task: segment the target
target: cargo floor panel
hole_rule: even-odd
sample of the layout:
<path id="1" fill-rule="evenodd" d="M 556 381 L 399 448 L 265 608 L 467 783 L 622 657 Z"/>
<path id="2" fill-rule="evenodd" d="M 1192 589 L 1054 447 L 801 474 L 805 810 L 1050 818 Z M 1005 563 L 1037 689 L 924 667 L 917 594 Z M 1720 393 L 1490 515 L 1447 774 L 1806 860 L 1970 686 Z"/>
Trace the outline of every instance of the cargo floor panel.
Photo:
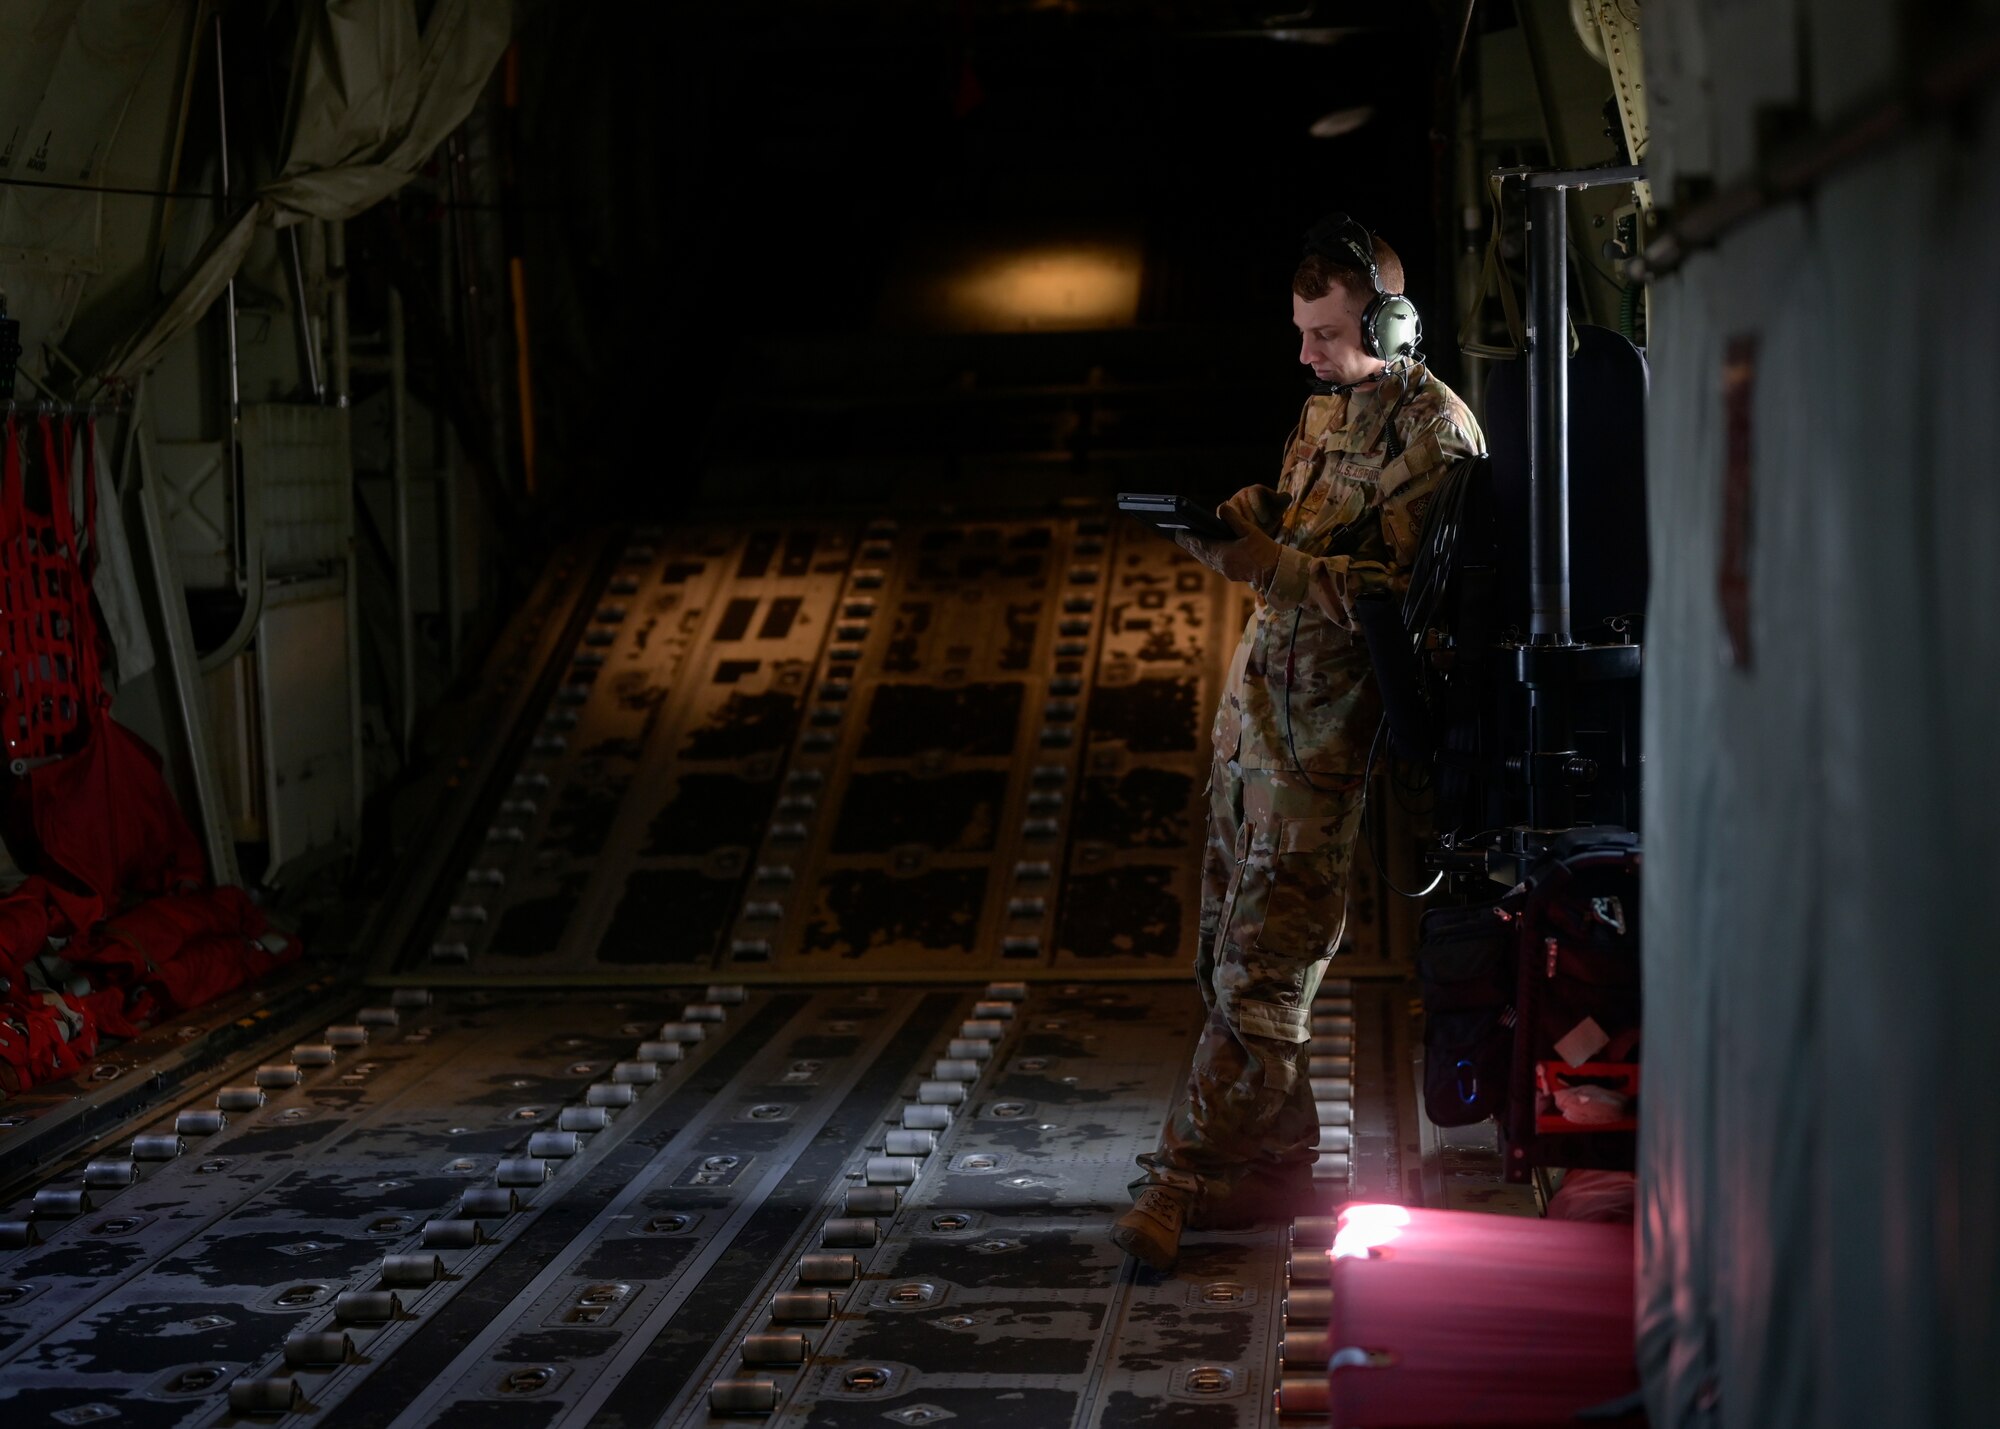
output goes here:
<path id="1" fill-rule="evenodd" d="M 1081 774 L 1055 933 L 1055 962 L 1075 970 L 1146 966 L 1166 974 L 1189 961 L 1199 922 L 1199 871 L 1206 834 L 1210 720 L 1226 661 L 1233 653 L 1241 622 L 1231 623 L 1235 606 L 1229 591 L 1179 547 L 1146 533 L 1128 531 L 1118 543 L 1112 564 L 1102 642 L 1090 680 Z"/>
<path id="2" fill-rule="evenodd" d="M 1276 1380 L 1287 1227 L 1189 1233 L 1174 1273 L 1144 1271 L 1109 1240 L 1135 1167 L 1178 1095 L 1206 1014 L 1187 982 L 1021 982 L 986 987 L 890 984 L 761 990 L 712 985 L 633 992 L 444 990 L 388 1025 L 328 1027 L 329 1042 L 281 1050 L 129 1133 L 165 1137 L 190 1112 L 184 1148 L 111 1187 L 103 1148 L 90 1162 L 98 1204 L 67 1218 L 36 1207 L 84 1177 L 76 1167 L 3 1213 L 38 1227 L 45 1243 L 0 1253 L 0 1405 L 15 1413 L 166 1425 L 243 1422 L 230 1397 L 274 1410 L 256 1422 L 712 1426 L 747 1395 L 773 1424 L 993 1422 L 1243 1429 L 1261 1422 Z M 1338 989 L 1322 1002 L 1355 1008 L 1362 1046 L 1383 1045 L 1348 1075 L 1363 1090 L 1409 1048 L 1377 1032 L 1399 992 Z M 1396 1112 L 1353 1103 L 1358 1179 L 1380 1185 L 1399 1134 Z M 237 1108 L 220 1129 L 205 1119 L 219 1100 Z"/>
<path id="3" fill-rule="evenodd" d="M 1100 974 L 1170 975 L 1192 930 L 1207 762 L 1207 715 L 1233 635 L 1225 585 L 1167 541 L 1086 511 L 1041 517 L 688 529 L 614 542 L 599 587 L 584 594 L 577 638 L 554 652 L 547 705 L 529 712 L 518 759 L 484 792 L 474 856 L 446 874 L 453 896 L 391 964 L 436 985 L 667 981 L 702 971 L 749 979 L 1051 975 L 1065 962 Z"/>
<path id="4" fill-rule="evenodd" d="M 463 993 L 416 1011 L 330 1058 L 305 1048 L 257 1069 L 255 1083 L 215 1091 L 135 1133 L 166 1141 L 159 1160 L 94 1159 L 82 1177 L 58 1179 L 36 1197 L 80 1180 L 100 1183 L 89 1211 L 58 1222 L 41 1211 L 39 1198 L 9 1209 L 8 1217 L 34 1216 L 45 1243 L 0 1259 L 0 1403 L 10 1394 L 87 1388 L 92 1400 L 152 1400 L 164 1378 L 182 1381 L 192 1397 L 196 1381 L 219 1378 L 221 1391 L 305 1329 L 373 1335 L 382 1352 L 392 1348 L 401 1313 L 433 1308 L 504 1247 L 510 1212 L 462 1205 L 468 1190 L 538 1202 L 561 1198 L 566 1172 L 613 1152 L 624 1137 L 672 1134 L 656 1113 L 670 1112 L 675 1082 L 693 1082 L 728 1038 L 702 1039 L 674 1062 L 625 1061 L 688 1006 L 660 995 L 568 998 L 556 1013 L 532 998 Z M 388 1291 L 404 1300 L 396 1320 L 327 1321 L 342 1294 Z M 234 1107 L 221 1129 L 173 1132 L 185 1114 L 207 1116 L 218 1101 Z M 105 1185 L 105 1168 L 124 1165 L 126 1185 Z M 560 1127 L 603 1123 L 595 1137 Z M 203 1406 L 196 1395 L 183 1405 L 195 1423 Z"/>
<path id="5" fill-rule="evenodd" d="M 490 809 L 482 842 L 443 920 L 406 953 L 406 962 L 417 968 L 485 970 L 548 958 L 560 944 L 595 863 L 640 772 L 643 755 L 718 595 L 723 570 L 741 540 L 727 533 L 696 533 L 626 543 L 589 607 L 591 617 L 574 645 L 554 652 L 563 671 L 545 708 L 529 712 L 535 725 L 517 767 L 503 772 L 503 788 L 483 792 Z"/>
<path id="6" fill-rule="evenodd" d="M 1075 984 L 1031 988 L 994 1057 L 915 1178 L 864 1270 L 791 1385 L 774 1423 L 797 1429 L 820 1424 L 942 1422 L 941 1410 L 975 1422 L 1091 1426 L 1120 1422 L 1121 1397 L 1139 1396 L 1154 1407 L 1173 1399 L 1195 1366 L 1221 1367 L 1232 1395 L 1192 1394 L 1184 1422 L 1218 1429 L 1262 1423 L 1275 1361 L 1275 1307 L 1282 1292 L 1283 1228 L 1188 1235 L 1181 1266 L 1170 1276 L 1137 1269 L 1109 1240 L 1110 1221 L 1127 1205 L 1134 1155 L 1153 1146 L 1162 1117 L 1177 1095 L 1203 1016 L 1200 1000 L 1186 987 Z M 1047 1420 L 1023 1418 L 1041 1404 Z"/>
<path id="7" fill-rule="evenodd" d="M 1045 875 L 1022 866 L 1052 866 L 1066 836 L 1079 701 L 1056 671 L 1066 649 L 1090 649 L 1105 540 L 1089 520 L 943 522 L 870 528 L 842 607 L 825 680 L 842 698 L 819 704 L 793 755 L 793 777 L 811 780 L 818 815 L 775 826 L 759 864 L 783 871 L 794 889 L 779 918 L 744 930 L 739 946 L 800 977 L 842 976 L 862 959 L 880 975 L 926 976 L 949 967 L 969 977 L 1046 964 L 1051 907 Z"/>
<path id="8" fill-rule="evenodd" d="M 1239 595 L 1159 537 L 1078 506 L 1029 518 L 768 522 L 618 536 L 574 572 L 570 616 L 548 625 L 463 798 L 393 904 L 374 989 L 319 983 L 326 1019 L 277 1041 L 253 1012 L 230 1042 L 113 1113 L 73 1164 L 37 1150 L 49 1170 L 0 1210 L 0 1415 L 9 1423 L 703 1426 L 971 1425 L 1243 1429 L 1266 1422 L 1278 1374 L 1288 1228 L 1190 1233 L 1172 1274 L 1143 1270 L 1109 1239 L 1136 1167 L 1182 1090 L 1206 1013 L 1191 981 L 1212 707 L 1245 610 Z M 1314 1027 L 1322 1196 L 1417 1193 L 1405 988 L 1328 989 Z M 291 991 L 282 1018 L 314 1005 Z"/>
<path id="9" fill-rule="evenodd" d="M 428 1423 L 440 1404 L 482 1397 L 505 1403 L 522 1392 L 506 1385 L 526 1366 L 551 1380 L 537 1395 L 559 1401 L 582 1423 L 608 1400 L 639 1395 L 659 1409 L 661 1387 L 689 1382 L 695 1365 L 710 1353 L 727 1313 L 756 1298 L 775 1265 L 793 1261 L 818 1209 L 839 1190 L 840 1174 L 926 1051 L 967 1005 L 963 994 L 897 992 L 858 1003 L 848 994 L 789 999 L 801 1006 L 781 1029 L 753 1029 L 723 1085 L 704 1085 L 705 1101 L 670 1144 L 641 1148 L 636 1137 L 619 1164 L 606 1163 L 579 1198 L 592 1215 L 558 1244 L 536 1245 L 513 1277 L 460 1316 L 461 1328 L 440 1325 L 427 1332 L 428 1353 L 413 1357 L 397 1374 L 380 1376 L 349 1408 L 372 1422 Z M 589 1328 L 590 1373 L 552 1382 L 570 1358 L 549 1332 L 579 1322 Z"/>
<path id="10" fill-rule="evenodd" d="M 684 667 L 686 678 L 644 751 L 639 775 L 596 854 L 592 878 L 555 961 L 582 971 L 613 963 L 622 971 L 645 965 L 647 947 L 672 933 L 675 944 L 710 965 L 722 958 L 728 918 L 716 919 L 709 910 L 737 910 L 754 869 L 754 856 L 773 819 L 791 819 L 798 796 L 779 787 L 786 747 L 810 711 L 820 653 L 838 619 L 837 605 L 853 554 L 851 533 L 841 528 L 797 528 L 785 533 L 780 549 L 792 557 L 739 570 L 730 600 Z M 655 893 L 663 874 L 696 874 L 722 886 L 697 902 L 709 943 L 702 949 L 685 912 L 666 906 Z M 747 701 L 757 701 L 764 740 L 741 740 L 740 712 Z M 748 610 L 739 629 L 732 613 Z"/>

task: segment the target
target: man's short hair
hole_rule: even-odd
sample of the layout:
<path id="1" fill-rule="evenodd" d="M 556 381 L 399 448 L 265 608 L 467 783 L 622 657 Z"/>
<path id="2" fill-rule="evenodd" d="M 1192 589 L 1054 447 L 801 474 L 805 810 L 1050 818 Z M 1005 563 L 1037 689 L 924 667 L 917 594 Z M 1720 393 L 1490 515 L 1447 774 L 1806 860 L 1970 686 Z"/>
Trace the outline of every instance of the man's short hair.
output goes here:
<path id="1" fill-rule="evenodd" d="M 1313 301 L 1326 295 L 1337 283 L 1358 299 L 1365 301 L 1374 295 L 1367 272 L 1350 264 L 1339 264 L 1316 252 L 1307 254 L 1295 271 L 1292 287 L 1295 294 L 1306 301 Z M 1402 293 L 1406 276 L 1400 258 L 1386 241 L 1378 235 L 1373 237 L 1373 253 L 1383 292 Z"/>

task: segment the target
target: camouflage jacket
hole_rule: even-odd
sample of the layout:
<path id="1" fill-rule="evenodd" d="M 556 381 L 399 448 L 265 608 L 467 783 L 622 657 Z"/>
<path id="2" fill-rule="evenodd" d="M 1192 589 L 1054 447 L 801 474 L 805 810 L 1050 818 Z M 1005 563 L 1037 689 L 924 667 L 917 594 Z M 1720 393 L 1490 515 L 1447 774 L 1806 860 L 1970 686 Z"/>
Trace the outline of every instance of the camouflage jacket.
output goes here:
<path id="1" fill-rule="evenodd" d="M 1484 450 L 1483 432 L 1461 398 L 1419 366 L 1368 391 L 1310 397 L 1285 450 L 1278 488 L 1291 502 L 1269 531 L 1284 550 L 1267 592 L 1259 596 L 1235 653 L 1212 732 L 1217 755 L 1248 768 L 1360 774 L 1381 712 L 1367 650 L 1350 612 L 1353 599 L 1366 590 L 1406 590 L 1428 503 L 1454 463 Z"/>

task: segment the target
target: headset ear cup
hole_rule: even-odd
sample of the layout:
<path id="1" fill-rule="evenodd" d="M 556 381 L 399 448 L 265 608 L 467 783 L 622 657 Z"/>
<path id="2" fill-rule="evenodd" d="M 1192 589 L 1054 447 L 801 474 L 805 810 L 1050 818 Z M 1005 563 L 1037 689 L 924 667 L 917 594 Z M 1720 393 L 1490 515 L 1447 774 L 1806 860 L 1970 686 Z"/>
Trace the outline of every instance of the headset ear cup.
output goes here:
<path id="1" fill-rule="evenodd" d="M 1370 299 L 1359 320 L 1359 333 L 1363 349 L 1370 357 L 1381 358 L 1385 356 L 1380 343 L 1380 331 L 1378 325 L 1381 319 L 1387 295 L 1379 291 Z"/>
<path id="2" fill-rule="evenodd" d="M 1391 361 L 1413 355 L 1420 345 L 1422 333 L 1421 320 L 1413 302 L 1402 294 L 1384 294 L 1377 295 L 1364 316 L 1363 327 L 1364 345 L 1372 356 Z"/>

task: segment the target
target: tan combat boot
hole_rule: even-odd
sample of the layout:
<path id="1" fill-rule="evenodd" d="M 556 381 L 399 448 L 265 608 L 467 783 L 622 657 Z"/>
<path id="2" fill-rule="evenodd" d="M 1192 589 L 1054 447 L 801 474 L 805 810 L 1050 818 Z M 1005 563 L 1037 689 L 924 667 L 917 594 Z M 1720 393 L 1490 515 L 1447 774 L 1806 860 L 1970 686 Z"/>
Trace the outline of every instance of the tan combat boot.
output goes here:
<path id="1" fill-rule="evenodd" d="M 1180 1238 L 1187 1219 L 1190 1199 L 1186 1192 L 1159 1185 L 1148 1185 L 1139 1192 L 1132 1208 L 1114 1222 L 1112 1239 L 1121 1249 L 1155 1270 L 1169 1271 L 1177 1261 Z"/>

